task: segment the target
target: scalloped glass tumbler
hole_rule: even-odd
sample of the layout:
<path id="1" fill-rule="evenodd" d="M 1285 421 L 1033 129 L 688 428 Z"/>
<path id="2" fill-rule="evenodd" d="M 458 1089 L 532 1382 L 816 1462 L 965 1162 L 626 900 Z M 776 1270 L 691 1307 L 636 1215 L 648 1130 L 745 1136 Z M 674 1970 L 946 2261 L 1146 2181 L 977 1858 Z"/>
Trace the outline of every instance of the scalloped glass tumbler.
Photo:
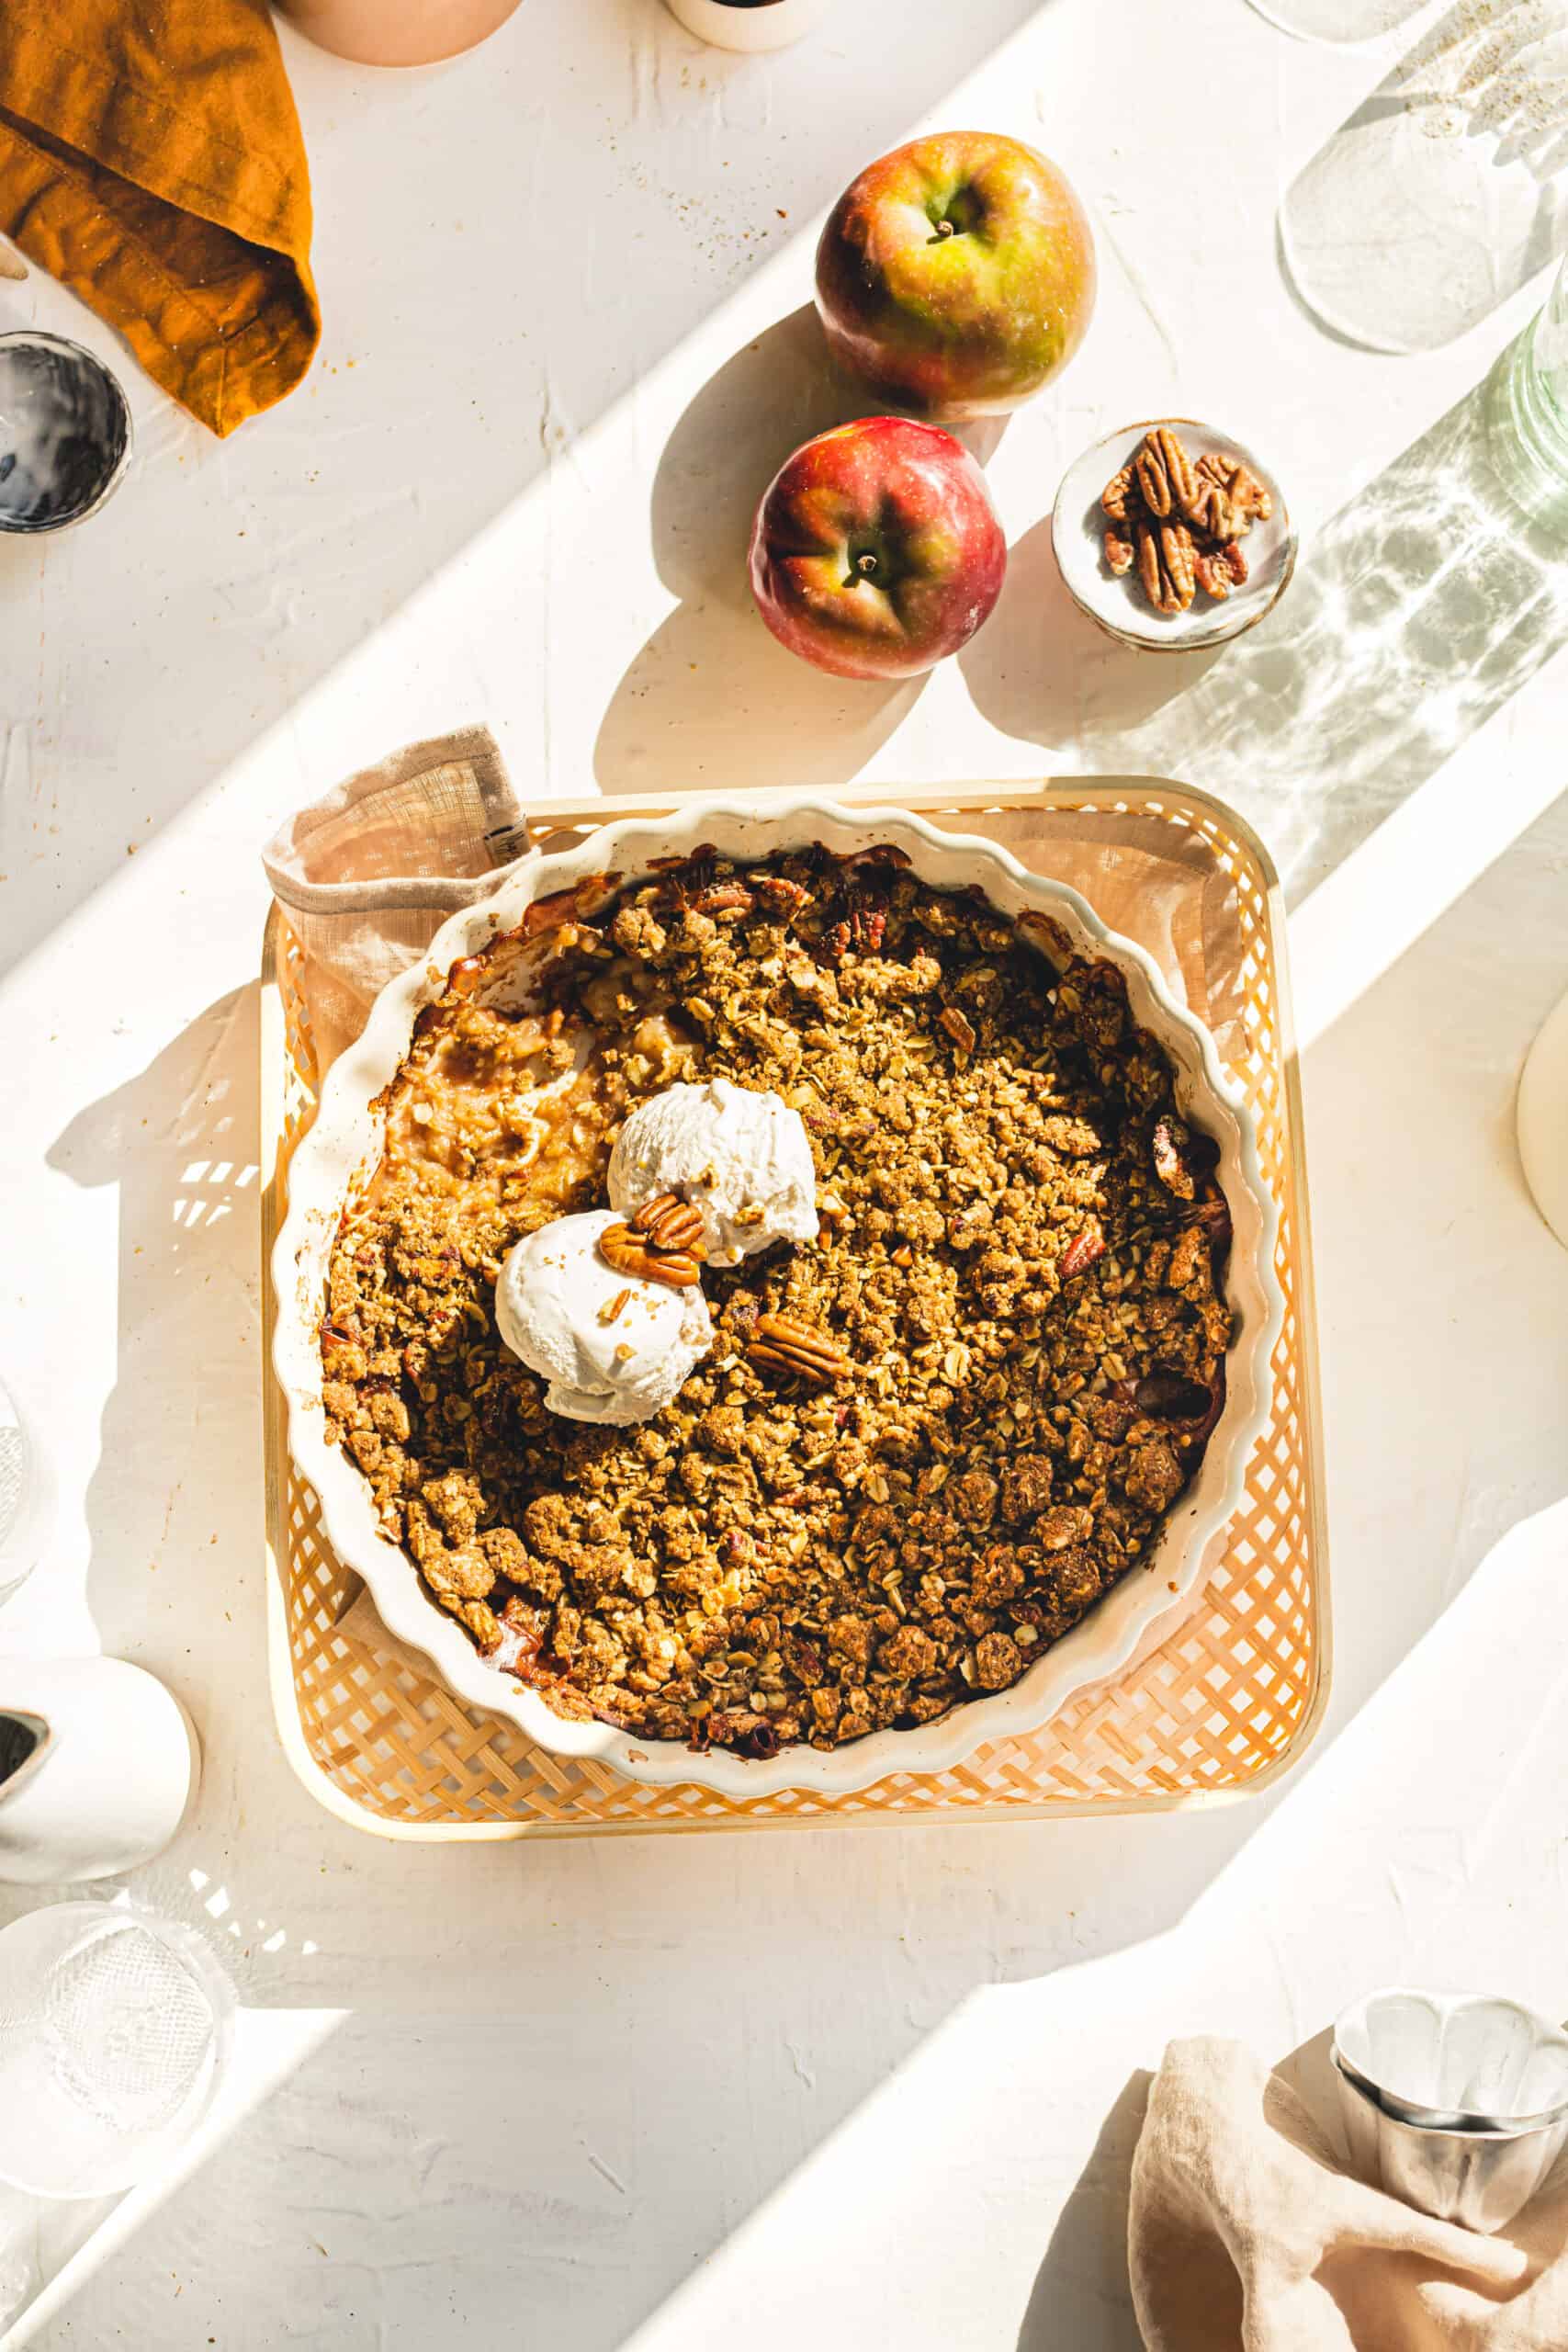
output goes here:
<path id="1" fill-rule="evenodd" d="M 1568 257 L 1564 258 L 1543 310 L 1517 339 L 1501 364 L 1492 416 L 1493 451 L 1511 492 L 1536 513 L 1561 509 L 1568 518 Z"/>

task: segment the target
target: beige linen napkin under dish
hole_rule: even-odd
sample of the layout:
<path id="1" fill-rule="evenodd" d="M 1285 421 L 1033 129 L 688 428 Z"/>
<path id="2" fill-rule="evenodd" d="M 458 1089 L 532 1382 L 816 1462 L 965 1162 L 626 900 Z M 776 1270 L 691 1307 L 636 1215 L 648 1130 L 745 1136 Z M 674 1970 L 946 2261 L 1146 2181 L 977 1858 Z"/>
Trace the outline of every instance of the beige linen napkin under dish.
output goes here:
<path id="1" fill-rule="evenodd" d="M 1490 2237 L 1429 2218 L 1343 2172 L 1338 2154 L 1295 2093 L 1237 2043 L 1203 2038 L 1172 2044 L 1156 2078 L 1133 2167 L 1128 2249 L 1134 2306 L 1149 2352 L 1563 2352 L 1568 2346 L 1568 2185 L 1555 2177 L 1505 2232 Z"/>
<path id="2" fill-rule="evenodd" d="M 305 956 L 299 979 L 310 1014 L 318 1084 L 341 1051 L 358 1035 L 379 989 L 423 952 L 447 917 L 496 888 L 502 869 L 528 850 L 527 825 L 491 730 L 479 725 L 408 746 L 344 780 L 285 823 L 262 854 L 274 894 Z M 982 834 L 1011 850 L 1024 863 L 1080 890 L 1109 927 L 1136 936 L 1156 957 L 1192 1011 L 1213 1029 L 1223 1056 L 1235 1061 L 1242 1052 L 1244 940 L 1234 883 L 1198 837 L 1156 816 L 999 810 L 954 813 L 948 829 Z M 363 1590 L 341 1620 L 340 1632 L 426 1679 L 429 1663 L 387 1633 Z M 1146 1645 L 1156 1646 L 1168 1629 L 1158 1626 Z M 998 789 L 1027 797 L 1027 784 Z"/>
<path id="3" fill-rule="evenodd" d="M 496 886 L 497 871 L 526 850 L 526 827 L 497 744 L 487 727 L 478 726 L 411 745 L 346 779 L 285 823 L 262 854 L 271 888 L 305 954 L 302 985 L 310 1009 L 320 1076 L 360 1031 L 378 990 L 421 954 L 448 917 Z"/>

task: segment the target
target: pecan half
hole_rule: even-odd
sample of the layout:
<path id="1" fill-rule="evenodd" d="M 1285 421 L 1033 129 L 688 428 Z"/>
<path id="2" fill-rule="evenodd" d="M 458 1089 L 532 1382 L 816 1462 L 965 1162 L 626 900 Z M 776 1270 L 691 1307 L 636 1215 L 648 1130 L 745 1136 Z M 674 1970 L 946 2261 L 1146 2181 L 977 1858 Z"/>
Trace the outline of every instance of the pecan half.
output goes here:
<path id="1" fill-rule="evenodd" d="M 1057 1272 L 1062 1281 L 1070 1281 L 1085 1272 L 1105 1253 L 1107 1244 L 1097 1226 L 1086 1225 L 1074 1238 L 1057 1262 Z"/>
<path id="2" fill-rule="evenodd" d="M 1196 471 L 1202 483 L 1219 490 L 1238 519 L 1240 531 L 1245 531 L 1254 518 L 1263 521 L 1270 520 L 1273 511 L 1272 494 L 1246 463 L 1232 453 L 1213 453 L 1199 461 Z M 1237 536 L 1240 532 L 1233 532 L 1225 536 Z"/>
<path id="3" fill-rule="evenodd" d="M 1190 608 L 1196 589 L 1194 548 L 1190 534 L 1183 523 L 1166 523 L 1138 526 L 1138 561 L 1140 577 L 1150 604 L 1167 615 Z"/>
<path id="4" fill-rule="evenodd" d="M 689 1252 L 656 1249 L 649 1237 L 636 1230 L 632 1225 L 619 1223 L 604 1228 L 598 1240 L 599 1252 L 615 1272 L 658 1282 L 675 1287 L 694 1287 L 700 1282 L 700 1261 Z"/>
<path id="5" fill-rule="evenodd" d="M 1152 1136 L 1152 1151 L 1156 1171 L 1164 1186 L 1184 1203 L 1196 1201 L 1200 1183 L 1216 1167 L 1220 1151 L 1213 1137 L 1189 1128 L 1183 1121 L 1164 1115 L 1156 1122 Z"/>
<path id="6" fill-rule="evenodd" d="M 876 955 L 882 947 L 887 918 L 887 908 L 865 897 L 857 884 L 852 889 L 845 915 L 827 928 L 823 935 L 823 946 L 831 958 L 838 961 L 853 950 L 863 955 Z"/>
<path id="7" fill-rule="evenodd" d="M 1233 539 L 1227 544 L 1199 554 L 1194 560 L 1194 576 L 1198 586 L 1217 602 L 1225 600 L 1235 587 L 1244 584 L 1248 575 L 1248 567 L 1239 546 Z"/>
<path id="8" fill-rule="evenodd" d="M 807 1378 L 817 1385 L 826 1386 L 847 1375 L 851 1369 L 850 1359 L 829 1334 L 791 1317 L 773 1313 L 759 1316 L 746 1351 L 750 1363 Z"/>
<path id="9" fill-rule="evenodd" d="M 706 1255 L 703 1243 L 703 1223 L 700 1210 L 671 1192 L 649 1199 L 635 1213 L 630 1222 L 637 1233 L 645 1237 L 654 1251 L 687 1255 L 701 1262 Z"/>
<path id="10" fill-rule="evenodd" d="M 737 917 L 750 912 L 756 903 L 752 892 L 737 879 L 716 883 L 705 889 L 692 901 L 694 910 L 710 917 L 727 916 Z"/>
<path id="11" fill-rule="evenodd" d="M 1163 521 L 1176 512 L 1190 514 L 1198 492 L 1191 460 L 1179 436 L 1170 427 L 1162 425 L 1148 433 L 1134 461 L 1136 482 L 1150 514 Z"/>
<path id="12" fill-rule="evenodd" d="M 1213 483 L 1204 483 L 1199 490 L 1188 517 L 1193 529 L 1202 537 L 1223 542 L 1233 541 L 1250 528 L 1250 522 L 1230 500 L 1223 489 Z"/>
<path id="13" fill-rule="evenodd" d="M 754 876 L 750 886 L 767 910 L 786 918 L 797 912 L 809 902 L 811 893 L 800 884 L 785 876 Z"/>
<path id="14" fill-rule="evenodd" d="M 976 1043 L 976 1031 L 965 1014 L 956 1006 L 949 1005 L 942 1008 L 938 1017 L 941 1025 L 961 1051 L 971 1052 Z"/>
<path id="15" fill-rule="evenodd" d="M 1129 517 L 1129 501 L 1134 492 L 1134 461 L 1130 459 L 1108 483 L 1101 494 L 1100 504 L 1107 517 L 1113 522 L 1126 522 Z M 1133 503 L 1135 507 L 1137 501 L 1134 496 Z"/>

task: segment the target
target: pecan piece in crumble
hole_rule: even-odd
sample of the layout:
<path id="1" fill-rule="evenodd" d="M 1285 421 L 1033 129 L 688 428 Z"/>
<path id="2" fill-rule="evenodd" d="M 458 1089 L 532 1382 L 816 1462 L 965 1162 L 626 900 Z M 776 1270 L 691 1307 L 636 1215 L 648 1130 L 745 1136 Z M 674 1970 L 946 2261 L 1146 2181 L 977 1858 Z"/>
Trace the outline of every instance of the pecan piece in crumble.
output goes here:
<path id="1" fill-rule="evenodd" d="M 758 1318 L 746 1350 L 751 1363 L 806 1378 L 816 1385 L 827 1386 L 846 1376 L 851 1369 L 849 1358 L 829 1335 L 790 1316 L 766 1313 Z"/>
<path id="2" fill-rule="evenodd" d="M 1071 1281 L 1086 1272 L 1105 1253 L 1106 1244 L 1103 1235 L 1096 1225 L 1087 1224 L 1073 1238 L 1058 1261 L 1058 1272 L 1064 1282 Z"/>

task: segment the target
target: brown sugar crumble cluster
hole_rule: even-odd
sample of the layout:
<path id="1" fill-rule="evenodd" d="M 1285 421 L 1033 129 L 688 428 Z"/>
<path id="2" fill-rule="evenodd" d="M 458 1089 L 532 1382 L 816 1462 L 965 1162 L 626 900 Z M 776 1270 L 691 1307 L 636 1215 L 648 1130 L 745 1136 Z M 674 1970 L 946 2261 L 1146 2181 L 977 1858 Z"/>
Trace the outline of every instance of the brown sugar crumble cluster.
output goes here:
<path id="1" fill-rule="evenodd" d="M 321 1340 L 330 1428 L 371 1483 L 382 1524 L 481 1650 L 569 1715 L 756 1757 L 924 1724 L 1017 1679 L 1146 1553 L 1198 1465 L 1224 1401 L 1229 1224 L 1211 1142 L 1178 1116 L 1168 1056 L 1133 1020 L 1114 966 L 1073 959 L 1055 926 L 922 885 L 890 849 L 846 861 L 817 848 L 740 868 L 704 853 L 621 893 L 608 876 L 531 910 L 526 926 L 455 969 L 385 1096 L 385 1156 L 346 1212 L 333 1253 Z M 820 1238 L 705 1275 L 717 1340 L 671 1406 L 637 1429 L 584 1426 L 547 1411 L 541 1384 L 498 1340 L 491 1292 L 508 1249 L 556 1216 L 598 1204 L 615 1130 L 635 1104 L 678 1080 L 716 1077 L 778 1092 L 802 1114 L 816 1155 Z"/>

